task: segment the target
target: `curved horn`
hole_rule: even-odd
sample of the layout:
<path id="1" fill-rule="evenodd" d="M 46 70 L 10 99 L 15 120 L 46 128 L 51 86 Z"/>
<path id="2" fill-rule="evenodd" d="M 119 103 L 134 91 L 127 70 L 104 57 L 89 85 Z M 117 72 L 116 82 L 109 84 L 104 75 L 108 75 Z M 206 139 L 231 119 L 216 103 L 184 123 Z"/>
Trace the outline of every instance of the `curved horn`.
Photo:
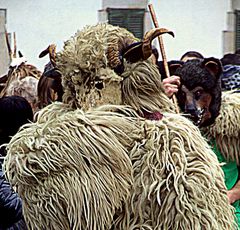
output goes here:
<path id="1" fill-rule="evenodd" d="M 152 47 L 151 43 L 153 39 L 163 34 L 167 33 L 173 36 L 174 38 L 174 34 L 173 32 L 168 30 L 164 28 L 154 28 L 156 29 L 152 29 L 145 34 L 143 40 L 142 50 L 143 54 L 143 59 L 145 60 L 151 56 L 152 52 Z"/>
<path id="2" fill-rule="evenodd" d="M 152 52 L 152 47 L 151 43 L 153 39 L 165 33 L 167 33 L 173 36 L 174 38 L 174 34 L 173 32 L 163 28 L 154 28 L 156 29 L 152 29 L 145 34 L 143 39 L 142 42 L 133 43 L 125 49 L 125 52 L 123 53 L 123 57 L 127 59 L 128 61 L 132 62 L 136 62 L 141 59 L 145 60 L 149 58 L 151 56 Z"/>

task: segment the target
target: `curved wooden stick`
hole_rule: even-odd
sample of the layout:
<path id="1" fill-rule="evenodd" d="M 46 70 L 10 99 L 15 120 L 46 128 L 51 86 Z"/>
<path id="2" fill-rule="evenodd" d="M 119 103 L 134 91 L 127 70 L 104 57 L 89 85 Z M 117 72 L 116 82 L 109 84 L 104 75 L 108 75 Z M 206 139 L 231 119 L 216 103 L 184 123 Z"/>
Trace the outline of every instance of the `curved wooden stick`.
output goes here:
<path id="1" fill-rule="evenodd" d="M 164 48 L 162 36 L 158 36 L 158 39 L 161 53 L 164 66 L 164 67 L 166 74 L 167 77 L 170 77 L 170 74 L 167 61 L 165 50 Z M 148 5 L 149 9 L 155 28 L 159 28 L 159 26 L 155 12 L 152 4 L 150 4 Z M 174 94 L 172 98 L 174 104 L 176 108 L 176 112 L 179 113 L 179 111 L 176 97 Z"/>

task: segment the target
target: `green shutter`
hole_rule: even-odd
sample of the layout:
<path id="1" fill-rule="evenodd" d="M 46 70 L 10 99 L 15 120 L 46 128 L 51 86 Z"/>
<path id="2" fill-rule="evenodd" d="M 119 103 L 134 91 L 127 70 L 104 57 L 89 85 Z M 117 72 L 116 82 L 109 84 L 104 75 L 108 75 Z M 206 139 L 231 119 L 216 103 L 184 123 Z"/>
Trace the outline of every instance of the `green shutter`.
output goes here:
<path id="1" fill-rule="evenodd" d="M 113 25 L 118 26 L 125 28 L 131 32 L 138 38 L 142 39 L 143 38 L 143 34 L 144 16 L 145 10 L 143 9 L 115 9 L 109 8 L 107 9 L 108 15 L 108 22 Z"/>
<path id="2" fill-rule="evenodd" d="M 236 17 L 236 50 L 239 49 L 240 49 L 240 10 L 236 10 L 238 11 L 235 11 Z"/>

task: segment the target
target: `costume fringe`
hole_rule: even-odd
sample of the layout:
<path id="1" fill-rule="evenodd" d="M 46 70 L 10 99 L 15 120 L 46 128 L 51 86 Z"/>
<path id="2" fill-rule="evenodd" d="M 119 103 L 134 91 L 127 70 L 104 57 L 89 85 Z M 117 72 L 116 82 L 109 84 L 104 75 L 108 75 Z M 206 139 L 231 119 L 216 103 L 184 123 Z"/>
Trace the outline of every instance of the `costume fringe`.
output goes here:
<path id="1" fill-rule="evenodd" d="M 120 62 L 120 52 L 123 47 L 139 40 L 132 35 L 132 34 L 125 29 L 104 23 L 93 26 L 87 26 L 76 34 L 64 44 L 64 48 L 61 52 L 57 53 L 56 60 L 57 67 L 59 68 L 63 76 L 62 82 L 64 90 L 63 102 L 68 104 L 74 108 L 82 108 L 83 110 L 103 104 L 121 104 L 121 92 L 119 83 L 123 79 L 115 73 L 112 68 L 121 63 Z M 99 84 L 109 91 L 100 90 L 96 87 L 96 82 L 101 83 Z M 116 103 L 115 95 L 117 95 L 118 102 Z M 110 85 L 112 89 L 107 89 Z"/>
<path id="2" fill-rule="evenodd" d="M 216 157 L 197 128 L 189 121 L 179 115 L 165 113 L 161 121 L 148 121 L 137 115 L 144 111 L 149 112 L 171 112 L 174 107 L 162 91 L 159 74 L 155 66 L 145 60 L 134 64 L 123 63 L 124 71 L 120 77 L 113 70 L 119 63 L 119 50 L 137 40 L 133 35 L 124 29 L 106 24 L 99 24 L 96 26 L 86 27 L 65 43 L 64 50 L 57 54 L 56 63 L 62 74 L 64 91 L 63 100 L 65 104 L 55 103 L 46 107 L 36 115 L 36 123 L 26 125 L 14 136 L 9 144 L 4 166 L 6 174 L 12 185 L 16 186 L 22 199 L 25 218 L 30 229 L 87 229 L 95 230 L 116 229 L 120 230 L 141 229 L 172 229 L 181 230 L 203 228 L 207 230 L 235 229 L 233 208 L 228 202 L 222 171 Z M 121 106 L 125 104 L 129 107 Z"/>
<path id="3" fill-rule="evenodd" d="M 141 112 L 146 111 L 152 113 L 157 111 L 166 112 L 175 112 L 175 108 L 171 100 L 165 94 L 162 86 L 161 77 L 157 68 L 152 62 L 147 60 L 148 61 L 143 61 L 135 63 L 124 63 L 124 68 L 125 70 L 122 76 L 124 79 L 122 85 L 123 104 L 129 105 L 141 114 Z"/>
<path id="4" fill-rule="evenodd" d="M 218 148 L 225 158 L 229 161 L 236 161 L 238 166 L 240 163 L 240 94 L 233 91 L 227 92 L 222 92 L 222 102 L 219 116 L 217 118 L 214 124 L 202 130 L 206 135 L 208 139 L 215 139 Z"/>
<path id="5" fill-rule="evenodd" d="M 115 221 L 114 229 L 173 229 L 177 230 L 196 229 L 220 230 L 231 229 L 236 229 L 233 209 L 229 204 L 223 177 L 223 173 L 216 157 L 205 140 L 201 135 L 198 129 L 190 122 L 178 115 L 168 114 L 164 114 L 163 120 L 154 122 L 148 121 L 142 123 L 145 135 L 130 151 L 130 158 L 132 162 L 134 171 L 134 186 L 130 197 L 125 204 L 125 209 L 118 212 L 118 217 Z"/>
<path id="6" fill-rule="evenodd" d="M 65 107 L 68 112 L 63 113 L 63 107 L 60 115 L 58 111 L 62 103 L 57 103 L 49 106 L 38 114 L 36 123 L 25 125 L 12 139 L 8 147 L 8 152 L 5 162 L 5 171 L 8 178 L 12 185 L 16 187 L 19 194 L 23 200 L 23 207 L 25 219 L 29 229 L 90 229 L 88 230 L 110 229 L 115 211 L 115 209 L 121 207 L 121 202 L 129 196 L 130 187 L 132 184 L 132 166 L 125 147 L 120 143 L 119 139 L 127 146 L 130 141 L 127 133 L 135 133 L 135 123 L 123 115 L 111 112 L 100 112 L 85 114 L 80 110 L 69 111 L 70 109 Z"/>
<path id="7" fill-rule="evenodd" d="M 36 123 L 27 125 L 12 139 L 8 147 L 8 152 L 4 165 L 6 174 L 12 185 L 17 187 L 19 193 L 23 200 L 24 214 L 29 228 L 45 229 L 46 225 L 50 229 L 177 229 L 196 229 L 203 225 L 205 229 L 235 229 L 233 209 L 228 202 L 222 171 L 215 155 L 211 150 L 197 128 L 189 121 L 179 115 L 165 114 L 161 121 L 149 121 L 139 117 L 130 107 L 116 106 L 103 106 L 84 113 L 81 109 L 73 110 L 68 106 L 61 103 L 55 103 L 38 112 Z"/>

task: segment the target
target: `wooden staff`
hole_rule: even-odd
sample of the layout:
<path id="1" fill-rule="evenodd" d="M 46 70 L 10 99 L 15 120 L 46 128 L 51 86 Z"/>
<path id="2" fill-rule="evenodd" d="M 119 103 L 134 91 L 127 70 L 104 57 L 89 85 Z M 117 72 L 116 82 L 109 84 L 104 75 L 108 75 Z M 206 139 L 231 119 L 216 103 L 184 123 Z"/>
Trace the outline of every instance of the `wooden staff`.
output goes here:
<path id="1" fill-rule="evenodd" d="M 16 38 L 16 34 L 14 31 L 13 35 L 14 41 L 14 48 L 13 57 L 16 58 L 17 56 L 17 49 Z"/>
<path id="2" fill-rule="evenodd" d="M 11 46 L 9 41 L 8 34 L 6 27 L 6 25 L 4 29 L 5 29 L 5 37 L 7 46 L 10 59 L 11 61 L 12 59 L 12 55 Z"/>
<path id="3" fill-rule="evenodd" d="M 165 72 L 167 77 L 170 77 L 170 73 L 169 71 L 168 64 L 165 51 L 164 47 L 163 42 L 162 36 L 158 36 L 158 38 L 161 54 L 164 66 Z M 155 27 L 155 28 L 159 28 L 159 26 L 155 12 L 152 4 L 150 4 L 148 5 L 149 9 L 152 19 L 153 23 Z M 176 112 L 179 113 L 178 105 L 177 102 L 176 97 L 174 94 L 172 98 L 174 104 L 176 108 Z"/>

